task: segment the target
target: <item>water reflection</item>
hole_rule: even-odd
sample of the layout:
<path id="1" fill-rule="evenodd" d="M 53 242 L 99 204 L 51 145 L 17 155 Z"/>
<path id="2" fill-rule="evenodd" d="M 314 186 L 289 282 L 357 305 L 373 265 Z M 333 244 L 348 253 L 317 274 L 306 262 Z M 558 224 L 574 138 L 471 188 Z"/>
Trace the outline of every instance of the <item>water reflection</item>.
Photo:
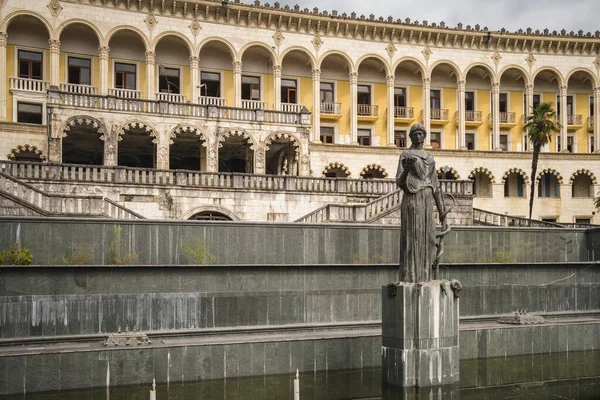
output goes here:
<path id="1" fill-rule="evenodd" d="M 381 399 L 385 400 L 454 399 L 592 399 L 600 399 L 600 351 L 568 353 L 461 361 L 461 383 L 457 386 L 414 389 L 402 389 L 381 385 L 381 368 L 312 373 L 306 372 L 300 374 L 301 400 Z M 273 399 L 293 399 L 293 374 L 285 375 L 181 383 L 157 386 L 157 398 L 161 400 L 206 399 L 224 400 Z M 94 389 L 67 392 L 20 395 L 12 398 L 39 400 L 55 399 L 68 400 L 92 399 L 113 400 L 148 400 L 150 384 L 143 386 L 111 388 L 109 393 L 104 389 Z"/>

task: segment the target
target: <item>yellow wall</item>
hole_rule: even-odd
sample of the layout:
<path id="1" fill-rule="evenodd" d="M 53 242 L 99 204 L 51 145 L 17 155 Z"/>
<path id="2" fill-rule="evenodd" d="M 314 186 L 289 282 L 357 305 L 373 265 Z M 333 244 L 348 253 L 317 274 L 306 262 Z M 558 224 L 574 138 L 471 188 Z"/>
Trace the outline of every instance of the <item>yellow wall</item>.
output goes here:
<path id="1" fill-rule="evenodd" d="M 60 83 L 64 83 L 68 82 L 68 79 L 66 73 L 66 62 L 65 60 L 66 58 L 64 53 L 61 53 L 59 57 L 59 86 L 60 88 Z"/>
<path id="2" fill-rule="evenodd" d="M 10 77 L 16 76 L 15 67 L 14 69 L 15 61 L 15 49 L 13 45 L 7 45 L 6 56 L 7 61 L 6 72 L 6 87 L 7 91 L 6 102 L 6 121 L 17 122 L 13 120 L 13 97 L 10 91 Z"/>
<path id="3" fill-rule="evenodd" d="M 588 133 L 587 128 L 589 109 L 589 94 L 577 94 L 573 95 L 575 106 L 574 113 L 582 116 L 582 127 L 575 130 L 578 146 L 577 153 L 587 153 L 589 150 L 589 137 L 592 133 Z"/>
<path id="4" fill-rule="evenodd" d="M 457 131 L 456 124 L 455 114 L 457 110 L 457 90 L 453 88 L 443 88 L 442 91 L 443 108 L 448 109 L 448 118 L 450 122 L 444 126 L 442 134 L 445 138 L 442 140 L 443 146 L 442 148 L 449 149 L 456 149 L 456 135 Z M 432 128 L 433 131 L 436 128 Z"/>
<path id="5" fill-rule="evenodd" d="M 491 113 L 491 95 L 490 90 L 476 90 L 476 111 L 481 111 L 482 123 L 477 129 L 477 150 L 490 151 L 490 141 L 491 129 L 489 125 L 489 116 Z"/>
<path id="6" fill-rule="evenodd" d="M 544 92 L 541 96 L 541 101 L 544 103 L 551 103 L 555 111 L 557 110 L 557 93 L 552 93 Z M 556 152 L 557 146 L 557 136 L 559 133 L 552 135 L 551 141 L 549 145 L 549 151 L 552 152 Z"/>
<path id="7" fill-rule="evenodd" d="M 233 77 L 233 70 L 226 70 L 222 72 L 223 86 L 223 92 L 222 96 L 226 98 L 227 101 L 226 104 L 229 107 L 234 107 L 235 105 Z"/>
<path id="8" fill-rule="evenodd" d="M 263 74 L 262 81 L 263 88 L 262 89 L 262 101 L 266 101 L 267 109 L 274 109 L 274 78 L 272 74 Z"/>
<path id="9" fill-rule="evenodd" d="M 148 99 L 148 90 L 146 78 L 147 74 L 146 73 L 146 62 L 138 62 L 137 66 L 139 75 L 137 91 L 138 90 L 142 91 L 142 98 L 146 99 L 147 97 Z M 156 86 L 155 90 L 156 92 L 158 88 Z M 114 86 L 114 81 L 112 83 Z M 110 84 L 109 87 L 111 87 Z"/>
<path id="10" fill-rule="evenodd" d="M 373 85 L 373 104 L 378 106 L 378 114 L 379 118 L 375 121 L 374 126 L 373 138 L 378 137 L 379 139 L 379 144 L 382 146 L 386 146 L 390 144 L 387 141 L 387 119 L 386 115 L 387 105 L 387 85 L 385 84 L 377 83 Z"/>
<path id="11" fill-rule="evenodd" d="M 338 135 L 346 137 L 345 141 L 349 143 L 350 129 L 350 109 L 351 105 L 350 90 L 350 86 L 349 81 L 344 80 L 340 81 L 335 82 L 337 94 L 336 102 L 341 103 L 342 116 L 338 122 Z"/>
<path id="12" fill-rule="evenodd" d="M 312 81 L 312 78 L 304 77 L 300 77 L 298 81 L 299 89 L 299 93 L 300 97 L 298 99 L 298 103 L 303 105 L 308 108 L 312 112 L 310 113 L 314 112 L 313 107 Z"/>
<path id="13" fill-rule="evenodd" d="M 182 71 L 182 78 L 181 76 L 182 81 L 180 82 L 181 86 L 181 91 L 180 89 L 181 94 L 185 95 L 187 100 L 192 100 L 191 84 L 190 75 L 190 70 L 189 66 L 183 66 Z"/>
<path id="14" fill-rule="evenodd" d="M 523 113 L 523 106 L 524 96 L 522 91 L 517 92 L 513 91 L 508 93 L 509 103 L 509 111 L 515 113 L 516 123 L 514 127 L 510 129 L 510 137 L 509 141 L 511 146 L 509 151 L 517 151 L 517 143 L 521 143 L 521 150 L 523 150 L 523 140 L 522 135 L 523 131 L 522 129 L 523 121 L 522 117 Z"/>
<path id="15" fill-rule="evenodd" d="M 420 116 L 422 112 L 423 105 L 422 100 L 423 102 L 423 90 L 421 86 L 408 86 L 408 102 L 407 106 L 414 108 L 414 116 L 416 121 L 420 120 Z"/>
<path id="16" fill-rule="evenodd" d="M 98 92 L 99 94 L 100 79 L 100 70 L 99 57 L 92 57 L 92 72 L 91 83 L 92 85 L 97 87 L 98 88 Z"/>

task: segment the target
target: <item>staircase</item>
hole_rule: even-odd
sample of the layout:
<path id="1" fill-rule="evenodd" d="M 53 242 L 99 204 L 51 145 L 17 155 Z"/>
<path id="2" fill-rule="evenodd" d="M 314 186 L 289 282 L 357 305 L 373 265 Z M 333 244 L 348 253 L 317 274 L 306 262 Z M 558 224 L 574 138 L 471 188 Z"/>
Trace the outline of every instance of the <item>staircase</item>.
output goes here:
<path id="1" fill-rule="evenodd" d="M 94 217 L 122 219 L 145 219 L 144 217 L 124 207 L 113 201 L 102 196 L 82 196 L 49 194 L 0 171 L 0 196 L 1 202 L 0 215 L 30 215 L 53 216 L 71 216 Z"/>
<path id="2" fill-rule="evenodd" d="M 588 228 L 593 227 L 593 225 L 585 224 L 574 224 L 556 223 L 538 220 L 531 220 L 531 225 L 529 219 L 520 217 L 496 213 L 480 209 L 474 208 L 473 211 L 473 224 L 481 226 L 503 226 L 510 227 L 514 226 L 519 227 L 533 227 L 556 228 Z"/>

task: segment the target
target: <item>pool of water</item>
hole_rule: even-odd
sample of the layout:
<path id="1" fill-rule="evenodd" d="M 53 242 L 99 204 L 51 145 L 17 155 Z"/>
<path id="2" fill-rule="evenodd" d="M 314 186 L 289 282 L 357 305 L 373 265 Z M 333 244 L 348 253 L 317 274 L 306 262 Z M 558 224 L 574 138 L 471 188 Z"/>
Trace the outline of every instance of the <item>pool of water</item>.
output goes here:
<path id="1" fill-rule="evenodd" d="M 564 353 L 487 359 L 483 360 L 462 360 L 460 366 L 461 382 L 455 386 L 415 390 L 406 390 L 390 387 L 381 387 L 381 368 L 375 368 L 322 372 L 300 372 L 300 396 L 301 400 L 384 399 L 554 399 L 600 399 L 600 351 L 588 352 Z M 157 400 L 210 399 L 222 400 L 275 399 L 293 399 L 293 375 L 286 374 L 260 377 L 184 382 L 157 385 Z M 92 399 L 115 400 L 148 400 L 151 383 L 147 385 L 132 387 L 94 388 L 77 391 L 31 394 L 8 397 L 12 399 L 44 400 L 49 399 L 71 400 Z"/>

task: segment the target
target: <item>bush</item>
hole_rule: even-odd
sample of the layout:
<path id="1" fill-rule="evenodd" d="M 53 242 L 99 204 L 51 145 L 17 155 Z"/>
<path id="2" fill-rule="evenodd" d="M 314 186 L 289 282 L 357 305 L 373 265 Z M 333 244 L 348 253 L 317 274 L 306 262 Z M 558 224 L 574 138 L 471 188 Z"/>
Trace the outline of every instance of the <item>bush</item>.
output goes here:
<path id="1" fill-rule="evenodd" d="M 182 250 L 186 259 L 192 263 L 198 265 L 210 265 L 214 264 L 215 260 L 215 256 L 209 250 L 206 244 L 206 239 L 200 239 L 196 243 L 190 244 L 186 242 L 182 242 L 181 245 Z"/>
<path id="2" fill-rule="evenodd" d="M 75 245 L 70 247 L 67 251 L 67 256 L 61 257 L 60 262 L 64 265 L 92 265 L 92 257 L 89 248 L 83 245 Z"/>
<path id="3" fill-rule="evenodd" d="M 113 236 L 109 248 L 109 263 L 116 265 L 133 265 L 137 263 L 139 256 L 137 252 L 128 253 L 124 254 L 121 249 L 124 247 L 120 239 L 120 233 L 122 229 L 119 225 L 113 225 Z"/>
<path id="4" fill-rule="evenodd" d="M 12 246 L 10 251 L 5 249 L 0 252 L 0 265 L 30 265 L 32 261 L 33 256 L 26 247 L 20 248 L 19 247 L 18 243 L 14 243 Z"/>

